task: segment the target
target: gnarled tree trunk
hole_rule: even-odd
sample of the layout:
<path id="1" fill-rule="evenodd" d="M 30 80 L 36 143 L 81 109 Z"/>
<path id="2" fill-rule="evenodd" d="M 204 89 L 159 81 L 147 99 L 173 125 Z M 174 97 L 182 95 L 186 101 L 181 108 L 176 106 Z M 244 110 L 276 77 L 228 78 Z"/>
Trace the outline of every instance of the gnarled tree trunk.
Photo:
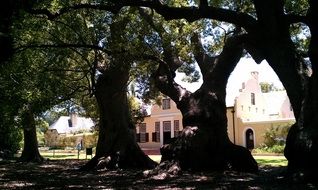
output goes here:
<path id="1" fill-rule="evenodd" d="M 258 168 L 257 164 L 249 151 L 242 147 L 235 145 L 229 140 L 227 132 L 227 123 L 225 97 L 226 93 L 226 86 L 228 78 L 241 57 L 243 48 L 242 43 L 239 37 L 227 40 L 227 41 L 222 53 L 216 57 L 210 57 L 205 53 L 196 36 L 196 40 L 193 40 L 196 47 L 197 52 L 194 52 L 203 76 L 203 84 L 196 92 L 192 93 L 183 88 L 174 82 L 169 64 L 161 63 L 155 76 L 157 86 L 161 92 L 167 95 L 175 101 L 183 116 L 183 126 L 185 126 L 182 132 L 181 136 L 177 137 L 173 142 L 161 148 L 162 158 L 160 166 L 161 169 L 165 163 L 168 167 L 168 172 L 175 175 L 180 169 L 203 170 L 223 170 L 229 167 L 239 171 L 256 172 Z"/>
<path id="2" fill-rule="evenodd" d="M 99 108 L 100 116 L 99 135 L 95 157 L 84 166 L 83 169 L 104 168 L 143 168 L 143 169 L 155 167 L 156 163 L 152 160 L 144 153 L 136 142 L 135 133 L 135 127 L 131 119 L 127 97 L 127 84 L 129 76 L 129 68 L 114 68 L 106 71 L 99 78 L 96 85 L 96 90 L 95 94 Z"/>
<path id="3" fill-rule="evenodd" d="M 317 181 L 316 173 L 318 168 L 317 160 L 318 160 L 318 86 L 318 76 L 317 74 L 318 70 L 317 66 L 318 62 L 318 25 L 315 19 L 318 17 L 318 1 L 310 0 L 310 8 L 307 14 L 308 23 L 311 33 L 311 39 L 308 52 L 311 64 L 312 72 L 311 76 L 305 77 L 301 84 L 304 86 L 304 93 L 303 101 L 301 105 L 301 112 L 298 117 L 298 121 L 291 129 L 288 135 L 285 151 L 285 155 L 288 160 L 288 168 L 291 173 L 302 180 L 306 180 Z"/>
<path id="4" fill-rule="evenodd" d="M 98 77 L 95 87 L 95 95 L 99 110 L 99 136 L 96 149 L 96 154 L 93 159 L 86 164 L 82 169 L 105 168 L 151 168 L 155 167 L 157 163 L 150 159 L 140 148 L 136 141 L 135 127 L 132 121 L 127 96 L 127 87 L 130 75 L 131 64 L 131 60 L 128 60 L 130 55 L 126 55 L 123 45 L 128 41 L 125 37 L 125 28 L 129 21 L 128 17 L 118 21 L 114 18 L 114 22 L 110 26 L 110 37 L 108 40 L 109 49 L 114 50 L 114 53 L 110 55 L 110 62 L 105 67 L 98 68 L 101 73 Z M 121 50 L 122 50 L 122 53 L 116 53 Z M 96 69 L 99 66 L 95 65 Z"/>
<path id="5" fill-rule="evenodd" d="M 31 109 L 27 108 L 24 112 L 22 116 L 22 121 L 24 140 L 24 145 L 21 157 L 17 160 L 23 162 L 42 162 L 43 158 L 40 154 L 38 148 L 38 144 L 36 132 L 36 127 L 35 122 L 34 115 Z"/>
<path id="6" fill-rule="evenodd" d="M 318 97 L 317 88 L 317 44 L 318 43 L 317 36 L 318 29 L 314 18 L 317 18 L 317 2 L 310 0 L 310 8 L 306 18 L 311 31 L 311 42 L 309 48 L 309 54 L 313 72 L 311 76 L 306 75 L 306 66 L 303 61 L 297 53 L 290 36 L 289 31 L 289 23 L 284 12 L 284 1 L 268 0 L 270 1 L 254 0 L 259 24 L 258 39 L 257 39 L 259 46 L 257 47 L 268 62 L 277 74 L 285 87 L 292 106 L 296 120 L 296 123 L 291 128 L 287 137 L 285 150 L 284 154 L 288 160 L 288 171 L 295 177 L 313 179 L 318 168 L 317 160 L 318 158 L 318 124 L 317 113 L 318 105 L 317 101 Z"/>

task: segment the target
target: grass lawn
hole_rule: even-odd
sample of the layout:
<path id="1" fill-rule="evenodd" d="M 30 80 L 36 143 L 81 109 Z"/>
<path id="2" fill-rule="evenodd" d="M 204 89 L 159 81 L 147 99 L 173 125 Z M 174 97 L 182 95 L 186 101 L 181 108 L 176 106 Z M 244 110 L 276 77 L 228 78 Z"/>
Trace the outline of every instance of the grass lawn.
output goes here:
<path id="1" fill-rule="evenodd" d="M 283 156 L 253 156 L 255 160 L 256 160 L 259 165 L 265 166 L 275 166 L 273 167 L 282 166 L 287 166 L 287 161 L 285 157 Z M 161 156 L 159 155 L 149 155 L 150 158 L 157 162 L 160 162 Z"/>
<path id="2" fill-rule="evenodd" d="M 161 155 L 148 155 L 151 159 L 158 163 L 159 163 L 161 159 Z"/>
<path id="3" fill-rule="evenodd" d="M 255 160 L 256 160 L 259 165 L 263 165 L 276 166 L 287 166 L 287 159 L 283 156 L 253 156 Z"/>
<path id="4" fill-rule="evenodd" d="M 94 156 L 95 155 L 87 155 L 87 158 L 86 157 L 85 149 L 79 152 L 79 155 L 77 150 L 50 150 L 46 151 L 40 151 L 40 154 L 45 158 L 47 158 L 53 160 L 73 159 L 92 159 L 90 158 Z"/>
<path id="5" fill-rule="evenodd" d="M 46 158 L 53 160 L 73 159 L 78 159 L 78 151 L 76 150 L 53 150 L 50 150 L 46 151 L 40 151 L 41 155 Z M 283 156 L 254 156 L 255 159 L 259 165 L 263 166 L 267 165 L 268 166 L 276 166 L 274 167 L 281 166 L 287 166 L 287 161 L 285 157 Z M 161 158 L 161 155 L 149 155 L 150 158 L 159 163 Z M 86 157 L 85 150 L 81 150 L 79 155 L 79 159 L 86 159 Z M 91 155 L 87 155 L 87 159 L 91 159 Z"/>

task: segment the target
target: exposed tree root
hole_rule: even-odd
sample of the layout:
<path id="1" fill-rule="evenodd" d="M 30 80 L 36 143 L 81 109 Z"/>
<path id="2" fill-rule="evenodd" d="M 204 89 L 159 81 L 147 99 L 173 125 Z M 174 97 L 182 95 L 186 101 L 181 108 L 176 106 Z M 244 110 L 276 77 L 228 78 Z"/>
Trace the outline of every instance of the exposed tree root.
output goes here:
<path id="1" fill-rule="evenodd" d="M 146 155 L 140 150 L 140 153 L 139 151 L 132 153 L 124 155 L 121 155 L 119 151 L 112 154 L 106 154 L 103 156 L 98 157 L 98 156 L 93 157 L 90 161 L 80 168 L 80 170 L 84 171 L 93 170 L 101 170 L 110 169 L 108 170 L 119 169 L 135 168 L 142 169 L 149 169 L 153 168 L 157 166 L 157 163 L 155 162 Z"/>
<path id="2" fill-rule="evenodd" d="M 22 154 L 20 158 L 16 161 L 19 162 L 30 162 L 39 163 L 43 163 L 44 159 L 40 154 L 34 154 L 36 155 L 30 154 Z"/>
<path id="3" fill-rule="evenodd" d="M 182 170 L 199 171 L 215 171 L 232 170 L 242 172 L 249 172 L 254 173 L 258 171 L 258 165 L 248 150 L 240 146 L 235 145 L 230 142 L 221 146 L 221 149 L 216 149 L 212 148 L 217 146 L 207 137 L 208 133 L 200 131 L 197 127 L 186 127 L 178 138 L 176 138 L 169 144 L 162 146 L 161 151 L 162 156 L 161 163 L 155 168 L 151 170 L 147 170 L 143 173 L 145 177 L 151 177 L 155 179 L 164 179 L 178 175 Z"/>

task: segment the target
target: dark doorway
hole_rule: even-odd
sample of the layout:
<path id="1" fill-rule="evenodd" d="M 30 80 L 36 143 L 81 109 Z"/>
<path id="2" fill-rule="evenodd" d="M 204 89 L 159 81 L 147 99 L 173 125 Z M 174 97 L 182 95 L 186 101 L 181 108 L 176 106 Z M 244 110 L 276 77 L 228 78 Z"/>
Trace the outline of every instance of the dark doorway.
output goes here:
<path id="1" fill-rule="evenodd" d="M 170 142 L 171 136 L 171 132 L 170 131 L 168 132 L 164 132 L 163 137 L 163 144 L 169 144 Z"/>
<path id="2" fill-rule="evenodd" d="M 171 138 L 171 121 L 163 121 L 163 144 L 168 144 L 170 142 Z"/>
<path id="3" fill-rule="evenodd" d="M 249 130 L 246 130 L 245 136 L 246 144 L 246 148 L 250 150 L 253 149 L 254 149 L 254 134 L 252 129 L 247 129 Z"/>

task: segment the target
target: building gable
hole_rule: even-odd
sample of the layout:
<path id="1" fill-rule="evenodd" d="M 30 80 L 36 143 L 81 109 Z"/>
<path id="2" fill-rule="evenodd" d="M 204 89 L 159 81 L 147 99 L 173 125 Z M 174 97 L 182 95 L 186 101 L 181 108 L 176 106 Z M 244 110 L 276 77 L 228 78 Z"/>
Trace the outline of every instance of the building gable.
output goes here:
<path id="1" fill-rule="evenodd" d="M 80 131 L 87 131 L 92 130 L 93 126 L 94 128 L 94 123 L 91 118 L 80 117 L 76 116 L 62 116 L 48 128 L 51 130 L 52 129 L 58 130 L 56 131 L 60 134 L 65 134 L 74 133 Z"/>

